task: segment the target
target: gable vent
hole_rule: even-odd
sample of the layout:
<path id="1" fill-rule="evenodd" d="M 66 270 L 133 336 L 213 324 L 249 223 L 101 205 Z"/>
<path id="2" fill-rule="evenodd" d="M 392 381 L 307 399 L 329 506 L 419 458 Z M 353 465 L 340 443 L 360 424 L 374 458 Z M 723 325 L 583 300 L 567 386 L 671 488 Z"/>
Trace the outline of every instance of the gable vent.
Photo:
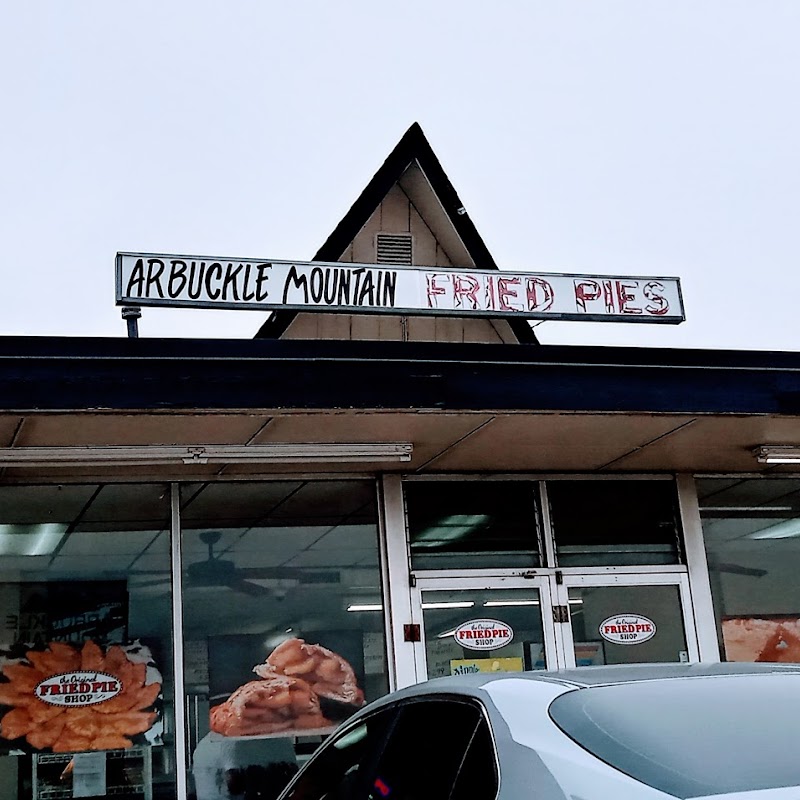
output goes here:
<path id="1" fill-rule="evenodd" d="M 378 233 L 376 237 L 376 242 L 377 264 L 412 265 L 412 234 L 392 234 Z"/>

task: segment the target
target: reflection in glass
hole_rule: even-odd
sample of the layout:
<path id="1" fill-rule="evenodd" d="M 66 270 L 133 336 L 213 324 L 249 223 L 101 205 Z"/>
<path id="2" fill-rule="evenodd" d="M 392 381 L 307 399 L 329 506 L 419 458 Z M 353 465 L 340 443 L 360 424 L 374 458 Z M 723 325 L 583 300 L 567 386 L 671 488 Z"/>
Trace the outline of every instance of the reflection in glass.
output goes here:
<path id="1" fill-rule="evenodd" d="M 538 485 L 534 482 L 415 481 L 404 484 L 412 567 L 416 569 L 477 568 L 484 567 L 533 567 L 539 565 Z"/>
<path id="2" fill-rule="evenodd" d="M 134 798 L 175 797 L 171 605 L 170 583 L 157 587 L 150 584 L 150 569 L 169 571 L 169 491 L 166 485 L 18 486 L 0 488 L 0 612 L 4 627 L 0 648 L 0 798 L 24 800 L 35 797 L 119 795 Z"/>
<path id="3" fill-rule="evenodd" d="M 796 566 L 800 553 L 800 480 L 787 478 L 765 479 L 702 479 L 696 481 L 715 613 L 723 658 L 730 661 L 800 662 L 800 585 L 797 580 Z"/>
<path id="4" fill-rule="evenodd" d="M 301 762 L 336 725 L 368 701 L 385 693 L 388 687 L 378 550 L 376 484 L 368 481 L 283 481 L 263 483 L 222 483 L 184 486 L 181 505 L 184 600 L 185 674 L 189 706 L 190 779 L 199 800 L 216 799 L 219 785 L 232 794 L 258 790 L 265 797 L 285 784 Z"/>
<path id="5" fill-rule="evenodd" d="M 681 559 L 676 491 L 673 481 L 623 480 L 564 480 L 547 482 L 547 487 L 558 566 L 565 567 L 618 565 L 654 565 L 679 563 Z"/>

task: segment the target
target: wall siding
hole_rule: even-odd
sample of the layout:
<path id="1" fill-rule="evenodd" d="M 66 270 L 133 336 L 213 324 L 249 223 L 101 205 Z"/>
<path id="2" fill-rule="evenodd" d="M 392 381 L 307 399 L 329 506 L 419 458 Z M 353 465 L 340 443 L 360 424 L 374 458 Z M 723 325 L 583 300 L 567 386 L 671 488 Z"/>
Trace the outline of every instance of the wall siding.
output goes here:
<path id="1" fill-rule="evenodd" d="M 492 322 L 488 320 L 433 317 L 413 317 L 311 313 L 299 312 L 281 338 L 294 339 L 350 339 L 355 340 L 469 342 L 497 343 L 516 340 L 506 322 Z M 471 263 L 455 265 L 400 186 L 395 185 L 390 191 L 340 258 L 340 262 L 376 263 L 376 236 L 379 232 L 394 233 L 410 233 L 414 236 L 412 257 L 414 265 L 447 267 L 458 266 L 471 267 Z"/>

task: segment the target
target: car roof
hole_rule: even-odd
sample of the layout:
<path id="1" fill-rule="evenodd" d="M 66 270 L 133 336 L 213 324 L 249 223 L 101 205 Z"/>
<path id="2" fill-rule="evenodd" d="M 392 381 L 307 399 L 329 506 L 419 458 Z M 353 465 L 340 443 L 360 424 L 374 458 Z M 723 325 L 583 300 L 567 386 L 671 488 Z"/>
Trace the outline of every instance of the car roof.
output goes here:
<path id="1" fill-rule="evenodd" d="M 681 678 L 763 674 L 773 672 L 800 672 L 800 665 L 764 663 L 727 663 L 696 663 L 692 664 L 678 663 L 637 664 L 590 666 L 561 670 L 522 673 L 527 679 L 553 681 L 579 687 L 626 683 L 647 680 L 663 680 Z M 505 678 L 511 677 L 507 672 Z"/>
<path id="2" fill-rule="evenodd" d="M 667 664 L 645 664 L 590 666 L 569 669 L 498 673 L 481 673 L 435 678 L 398 691 L 381 699 L 389 701 L 427 694 L 456 694 L 479 695 L 482 689 L 491 683 L 512 680 L 543 682 L 562 686 L 565 691 L 604 685 L 617 685 L 644 681 L 733 676 L 762 675 L 772 673 L 800 673 L 800 665 L 765 663 L 696 663 L 692 664 L 671 663 Z"/>

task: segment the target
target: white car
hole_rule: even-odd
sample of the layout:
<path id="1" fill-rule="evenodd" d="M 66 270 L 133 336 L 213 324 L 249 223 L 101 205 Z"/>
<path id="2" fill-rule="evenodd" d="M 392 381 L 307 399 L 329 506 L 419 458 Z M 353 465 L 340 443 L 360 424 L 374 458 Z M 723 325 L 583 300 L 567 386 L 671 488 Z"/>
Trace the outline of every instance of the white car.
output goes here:
<path id="1" fill-rule="evenodd" d="M 338 729 L 305 765 L 281 795 L 281 800 L 575 800 L 657 800 L 753 793 L 747 800 L 768 800 L 800 797 L 800 667 L 768 664 L 674 665 L 584 667 L 565 671 L 467 675 L 433 680 L 395 693 L 365 707 Z"/>

